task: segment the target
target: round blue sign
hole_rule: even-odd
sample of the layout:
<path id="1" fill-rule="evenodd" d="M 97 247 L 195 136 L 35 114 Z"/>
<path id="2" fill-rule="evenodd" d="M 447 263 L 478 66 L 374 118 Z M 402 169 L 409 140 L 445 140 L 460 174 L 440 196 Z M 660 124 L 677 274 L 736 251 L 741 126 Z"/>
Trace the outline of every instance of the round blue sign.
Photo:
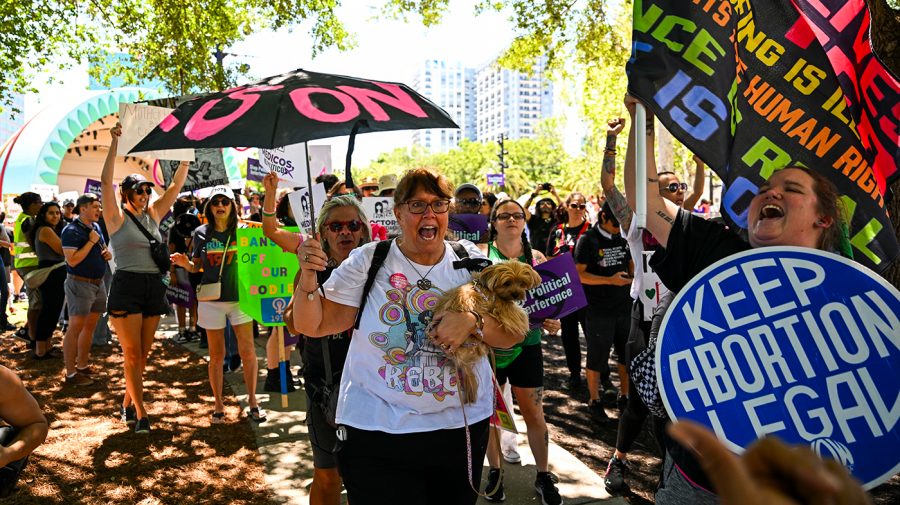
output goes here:
<path id="1" fill-rule="evenodd" d="M 789 443 L 807 444 L 822 457 L 830 457 L 840 462 L 869 489 L 887 480 L 900 469 L 900 293 L 871 270 L 837 255 L 807 248 L 767 247 L 730 256 L 705 269 L 678 293 L 663 321 L 656 352 L 657 376 L 666 410 L 672 419 L 688 418 L 709 426 L 726 446 L 738 454 L 756 439 L 772 433 Z"/>

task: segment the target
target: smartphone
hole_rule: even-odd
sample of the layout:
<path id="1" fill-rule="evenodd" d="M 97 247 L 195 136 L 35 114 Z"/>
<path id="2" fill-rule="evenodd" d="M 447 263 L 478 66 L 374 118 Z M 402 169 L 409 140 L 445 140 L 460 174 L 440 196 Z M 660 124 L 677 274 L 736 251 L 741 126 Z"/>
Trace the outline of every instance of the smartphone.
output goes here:
<path id="1" fill-rule="evenodd" d="M 544 191 L 549 191 L 551 187 L 551 184 L 546 182 L 542 184 L 542 187 Z"/>

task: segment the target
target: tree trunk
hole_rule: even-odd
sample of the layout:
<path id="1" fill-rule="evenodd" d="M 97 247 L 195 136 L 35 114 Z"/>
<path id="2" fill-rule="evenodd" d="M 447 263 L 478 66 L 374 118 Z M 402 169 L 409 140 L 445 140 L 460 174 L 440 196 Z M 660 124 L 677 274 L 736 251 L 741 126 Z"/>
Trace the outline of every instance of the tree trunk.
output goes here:
<path id="1" fill-rule="evenodd" d="M 876 53 L 885 64 L 896 75 L 900 75 L 900 41 L 896 35 L 900 32 L 900 12 L 889 7 L 885 0 L 867 0 L 871 14 L 872 22 L 871 36 L 874 49 Z M 885 206 L 892 220 L 894 234 L 900 236 L 900 180 L 891 185 L 895 197 Z M 896 260 L 893 265 L 883 272 L 883 277 L 895 287 L 900 289 L 900 260 Z"/>

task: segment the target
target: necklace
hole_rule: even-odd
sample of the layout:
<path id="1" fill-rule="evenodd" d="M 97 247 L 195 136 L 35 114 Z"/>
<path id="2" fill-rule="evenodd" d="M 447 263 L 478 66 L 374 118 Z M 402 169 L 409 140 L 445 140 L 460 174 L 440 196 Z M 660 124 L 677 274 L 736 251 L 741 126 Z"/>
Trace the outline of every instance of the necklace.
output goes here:
<path id="1" fill-rule="evenodd" d="M 427 277 L 430 273 L 437 265 L 441 263 L 443 259 L 446 252 L 446 247 L 442 254 L 437 263 L 431 266 L 431 268 L 426 272 L 424 276 L 420 274 L 415 266 L 403 252 L 400 248 L 400 244 L 398 244 L 398 249 L 401 253 L 401 254 L 421 278 L 417 281 L 417 286 L 422 290 L 429 290 L 433 285 L 431 281 Z"/>

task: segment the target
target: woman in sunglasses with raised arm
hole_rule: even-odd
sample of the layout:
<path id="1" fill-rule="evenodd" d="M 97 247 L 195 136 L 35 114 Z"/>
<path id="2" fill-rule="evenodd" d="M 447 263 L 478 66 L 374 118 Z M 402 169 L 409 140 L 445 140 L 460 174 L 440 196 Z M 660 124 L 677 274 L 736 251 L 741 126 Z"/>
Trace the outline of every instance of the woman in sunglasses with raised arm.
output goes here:
<path id="1" fill-rule="evenodd" d="M 306 365 L 303 375 L 307 397 L 307 412 L 306 421 L 313 452 L 314 475 L 310 491 L 310 505 L 327 505 L 339 503 L 342 483 L 333 454 L 337 438 L 335 428 L 328 424 L 322 411 L 314 405 L 316 401 L 321 401 L 322 388 L 326 383 L 326 371 L 324 345 L 328 345 L 328 354 L 333 383 L 339 384 L 350 345 L 350 332 L 346 330 L 323 338 L 308 338 L 303 351 Z M 323 206 L 316 223 L 323 250 L 333 266 L 327 266 L 325 270 L 318 272 L 317 282 L 323 284 L 330 278 L 332 271 L 343 263 L 354 249 L 372 241 L 371 230 L 366 214 L 354 196 L 348 195 L 334 195 Z M 274 221 L 263 206 L 264 234 L 285 250 L 296 251 L 300 244 L 300 236 L 274 226 Z M 273 172 L 264 178 L 263 185 L 277 185 L 277 177 Z M 289 325 L 293 322 L 293 317 L 285 317 Z M 299 333 L 293 328 L 288 329 L 293 333 Z M 299 318 L 304 316 L 297 312 Z"/>
<path id="2" fill-rule="evenodd" d="M 118 138 L 122 133 L 119 123 L 110 130 L 111 142 L 101 176 L 102 204 L 106 226 L 110 237 L 110 246 L 116 265 L 116 270 L 109 290 L 107 310 L 123 350 L 126 391 L 122 406 L 123 421 L 128 425 L 135 423 L 135 432 L 145 434 L 150 432 L 150 421 L 143 403 L 143 373 L 161 316 L 170 310 L 165 296 L 166 288 L 161 269 L 154 258 L 147 232 L 157 244 L 162 242 L 159 227 L 160 220 L 173 205 L 186 180 L 189 162 L 180 162 L 168 187 L 154 202 L 150 201 L 153 184 L 140 174 L 130 174 L 122 180 L 117 194 L 113 186 Z"/>
<path id="3" fill-rule="evenodd" d="M 548 258 L 553 258 L 563 254 L 572 254 L 578 240 L 591 226 L 586 214 L 586 200 L 583 194 L 579 192 L 572 192 L 565 200 L 559 212 L 564 217 L 558 225 L 550 233 L 548 240 L 546 254 Z M 570 376 L 562 388 L 572 390 L 577 390 L 581 388 L 581 349 L 579 339 L 578 325 L 581 324 L 582 329 L 586 331 L 584 308 L 561 318 L 561 336 Z"/>
<path id="4" fill-rule="evenodd" d="M 211 419 L 211 424 L 223 424 L 225 419 L 223 396 L 223 365 L 225 358 L 225 328 L 230 321 L 238 343 L 238 351 L 242 360 L 244 377 L 248 393 L 248 403 L 251 407 L 248 417 L 258 423 L 266 420 L 266 412 L 259 408 L 255 394 L 258 368 L 253 339 L 252 318 L 241 310 L 239 303 L 239 276 L 238 272 L 237 229 L 247 227 L 238 221 L 239 213 L 232 190 L 226 186 L 215 186 L 212 190 L 204 209 L 206 222 L 195 230 L 192 238 L 193 248 L 190 256 L 178 253 L 171 255 L 173 262 L 191 273 L 204 272 L 199 286 L 219 284 L 218 299 L 201 299 L 198 303 L 198 324 L 206 330 L 209 350 L 209 377 L 215 400 L 215 407 Z"/>

